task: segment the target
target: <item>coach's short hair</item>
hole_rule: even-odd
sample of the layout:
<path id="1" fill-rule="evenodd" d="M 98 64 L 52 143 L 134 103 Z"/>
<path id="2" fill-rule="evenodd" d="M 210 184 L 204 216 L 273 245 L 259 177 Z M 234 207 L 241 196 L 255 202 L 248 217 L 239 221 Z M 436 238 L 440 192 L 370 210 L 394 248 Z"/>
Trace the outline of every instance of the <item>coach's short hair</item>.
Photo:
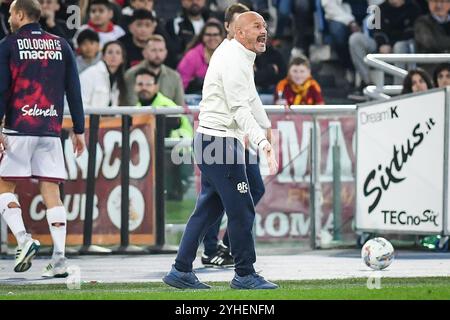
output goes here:
<path id="1" fill-rule="evenodd" d="M 250 9 L 245 5 L 241 3 L 236 3 L 231 5 L 226 9 L 225 13 L 224 22 L 225 22 L 229 24 L 233 18 L 233 16 L 237 13 L 239 14 L 244 13 L 250 11 Z"/>
<path id="2" fill-rule="evenodd" d="M 21 11 L 31 20 L 35 22 L 39 21 L 39 20 L 41 16 L 41 6 L 38 0 L 15 0 L 15 4 L 14 9 L 16 11 Z"/>

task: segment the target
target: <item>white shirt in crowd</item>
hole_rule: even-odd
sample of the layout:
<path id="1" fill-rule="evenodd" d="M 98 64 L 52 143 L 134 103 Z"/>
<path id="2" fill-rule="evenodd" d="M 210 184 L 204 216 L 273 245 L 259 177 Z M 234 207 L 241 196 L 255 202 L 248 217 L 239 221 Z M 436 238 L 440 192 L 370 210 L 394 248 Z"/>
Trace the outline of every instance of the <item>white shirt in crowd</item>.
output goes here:
<path id="1" fill-rule="evenodd" d="M 108 43 L 108 42 L 117 40 L 121 37 L 126 34 L 124 30 L 120 26 L 116 25 L 113 25 L 113 27 L 112 31 L 108 32 L 101 32 L 95 31 L 97 32 L 99 36 L 99 40 L 100 48 L 103 48 L 104 44 Z M 76 40 L 78 36 L 81 32 L 82 31 L 89 28 L 92 29 L 89 25 L 85 24 L 80 27 L 80 28 L 76 33 L 73 38 L 73 42 L 77 49 L 77 42 Z"/>
<path id="2" fill-rule="evenodd" d="M 83 104 L 85 108 L 96 108 L 112 106 L 118 106 L 119 91 L 117 87 L 117 83 L 114 83 L 113 87 L 111 90 L 109 74 L 106 65 L 102 59 L 99 62 L 80 73 L 80 81 Z"/>

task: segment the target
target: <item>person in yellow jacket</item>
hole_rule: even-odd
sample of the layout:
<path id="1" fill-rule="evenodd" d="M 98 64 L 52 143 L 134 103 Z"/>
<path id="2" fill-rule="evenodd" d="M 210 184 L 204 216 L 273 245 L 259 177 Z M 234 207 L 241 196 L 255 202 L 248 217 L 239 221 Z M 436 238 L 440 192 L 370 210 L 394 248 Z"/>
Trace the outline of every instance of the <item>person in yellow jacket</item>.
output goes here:
<path id="1" fill-rule="evenodd" d="M 134 90 L 138 98 L 138 106 L 146 107 L 149 106 L 157 108 L 165 107 L 178 106 L 175 102 L 162 94 L 159 90 L 157 82 L 157 76 L 152 72 L 146 69 L 139 69 L 136 74 L 136 78 Z M 184 193 L 189 186 L 189 178 L 193 170 L 185 164 L 175 165 L 170 161 L 166 161 L 166 172 L 171 174 L 164 175 L 166 176 L 167 195 L 169 200 L 182 200 Z M 193 129 L 191 122 L 187 116 L 183 115 L 179 116 L 166 118 L 166 136 L 172 138 L 193 138 Z M 182 152 L 187 152 L 183 148 Z"/>
<path id="2" fill-rule="evenodd" d="M 177 104 L 173 101 L 159 92 L 159 87 L 157 83 L 157 76 L 152 72 L 146 69 L 141 69 L 136 72 L 135 90 L 138 100 L 137 106 L 150 106 L 158 108 L 161 107 L 166 107 L 177 106 Z M 193 129 L 190 120 L 186 115 L 179 117 L 179 127 L 173 128 L 170 132 L 169 137 L 174 138 L 193 138 Z"/>

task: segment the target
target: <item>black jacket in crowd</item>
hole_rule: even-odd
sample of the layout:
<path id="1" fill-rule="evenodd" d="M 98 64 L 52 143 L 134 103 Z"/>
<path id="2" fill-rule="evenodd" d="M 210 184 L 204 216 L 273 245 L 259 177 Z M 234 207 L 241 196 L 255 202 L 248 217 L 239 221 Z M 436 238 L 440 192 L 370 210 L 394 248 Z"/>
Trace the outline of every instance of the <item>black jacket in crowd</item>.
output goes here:
<path id="1" fill-rule="evenodd" d="M 268 44 L 265 52 L 257 56 L 255 62 L 255 83 L 258 90 L 262 93 L 274 93 L 274 88 L 278 82 L 286 76 L 287 71 L 287 67 L 283 57 L 281 53 L 276 49 L 272 46 Z M 274 64 L 278 67 L 278 72 L 275 72 Z"/>
<path id="2" fill-rule="evenodd" d="M 8 13 L 8 6 L 7 8 L 6 4 L 1 4 L 0 7 L 0 39 L 4 38 L 8 33 L 9 35 Z"/>
<path id="3" fill-rule="evenodd" d="M 379 48 L 382 45 L 389 45 L 393 46 L 396 42 L 405 40 L 414 39 L 414 24 L 416 20 L 420 15 L 420 8 L 414 3 L 410 1 L 406 1 L 404 5 L 397 8 L 390 5 L 388 1 L 387 1 L 380 5 L 381 19 L 381 29 L 373 31 L 373 36 Z"/>
<path id="4" fill-rule="evenodd" d="M 420 53 L 450 53 L 450 20 L 445 23 L 439 23 L 432 15 L 428 14 L 417 19 L 415 26 L 415 33 L 416 51 Z"/>
<path id="5" fill-rule="evenodd" d="M 166 29 L 170 38 L 170 47 L 173 48 L 176 54 L 177 58 L 176 65 L 180 60 L 184 53 L 187 46 L 195 36 L 194 28 L 192 22 L 188 19 L 187 14 L 183 11 L 184 12 L 180 15 L 167 21 L 166 25 Z M 205 9 L 202 14 L 203 18 L 205 22 L 211 18 L 215 18 L 221 21 L 221 19 L 213 12 L 208 9 Z M 179 25 L 179 29 L 178 33 L 175 33 L 175 25 Z"/>

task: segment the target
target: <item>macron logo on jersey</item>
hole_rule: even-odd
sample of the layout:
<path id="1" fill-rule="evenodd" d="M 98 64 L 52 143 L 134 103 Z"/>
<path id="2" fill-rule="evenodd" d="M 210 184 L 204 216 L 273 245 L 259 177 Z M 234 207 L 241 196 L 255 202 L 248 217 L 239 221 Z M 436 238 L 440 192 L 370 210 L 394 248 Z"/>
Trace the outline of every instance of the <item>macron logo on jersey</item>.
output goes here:
<path id="1" fill-rule="evenodd" d="M 20 60 L 62 60 L 62 49 L 60 40 L 56 39 L 31 39 L 26 38 L 22 39 L 17 39 L 17 43 L 19 51 Z"/>
<path id="2" fill-rule="evenodd" d="M 50 108 L 46 109 L 42 109 L 37 106 L 37 104 L 35 104 L 33 108 L 28 105 L 26 105 L 21 108 L 23 117 L 24 116 L 41 117 L 57 117 L 58 115 L 57 111 L 54 106 L 55 105 L 51 105 Z"/>

